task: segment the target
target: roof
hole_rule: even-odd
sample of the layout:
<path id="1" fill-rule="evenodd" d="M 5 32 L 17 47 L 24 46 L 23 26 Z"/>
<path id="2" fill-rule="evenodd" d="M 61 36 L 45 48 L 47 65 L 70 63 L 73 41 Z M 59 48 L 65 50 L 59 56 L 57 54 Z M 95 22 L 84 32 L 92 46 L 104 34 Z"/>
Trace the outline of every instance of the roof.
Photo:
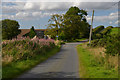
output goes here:
<path id="1" fill-rule="evenodd" d="M 26 34 L 30 32 L 30 29 L 21 29 L 20 28 L 21 32 L 17 37 L 21 37 Z M 45 31 L 47 29 L 35 29 L 35 31 Z"/>
<path id="2" fill-rule="evenodd" d="M 46 31 L 48 29 L 35 29 L 35 31 Z"/>
<path id="3" fill-rule="evenodd" d="M 21 32 L 17 37 L 21 37 L 27 33 L 30 32 L 30 29 L 21 29 L 20 28 Z"/>

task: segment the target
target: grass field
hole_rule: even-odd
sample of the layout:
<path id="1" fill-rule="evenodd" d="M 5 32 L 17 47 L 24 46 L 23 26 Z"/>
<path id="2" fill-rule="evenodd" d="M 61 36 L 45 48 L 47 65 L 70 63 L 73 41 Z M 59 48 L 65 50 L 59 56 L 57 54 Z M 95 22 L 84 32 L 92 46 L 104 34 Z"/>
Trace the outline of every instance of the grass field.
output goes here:
<path id="1" fill-rule="evenodd" d="M 112 28 L 110 32 L 111 36 L 113 34 L 118 34 L 120 32 L 120 28 Z"/>
<path id="2" fill-rule="evenodd" d="M 22 60 L 13 63 L 4 67 L 3 66 L 2 72 L 3 70 L 2 74 L 2 78 L 11 78 L 11 79 L 16 77 L 26 71 L 30 69 L 36 65 L 44 61 L 58 52 L 59 52 L 60 48 L 60 46 L 58 47 L 57 45 L 56 47 L 48 51 L 47 51 L 46 55 L 38 55 L 35 57 L 30 59 L 24 60 L 20 61 Z"/>
<path id="3" fill-rule="evenodd" d="M 101 59 L 102 62 L 103 59 L 99 57 L 95 58 L 95 55 L 94 57 L 95 53 L 94 55 L 93 54 L 92 55 L 93 51 L 97 50 L 95 51 L 99 51 L 101 50 L 97 48 L 93 50 L 92 47 L 90 52 L 89 48 L 84 48 L 85 44 L 84 45 L 82 44 L 83 45 L 78 45 L 77 48 L 79 58 L 80 66 L 79 73 L 80 71 L 80 77 L 83 78 L 118 78 L 118 73 L 116 69 L 114 68 L 109 68 L 111 69 L 107 68 L 107 70 L 105 66 L 103 63 L 101 63 L 99 59 Z"/>

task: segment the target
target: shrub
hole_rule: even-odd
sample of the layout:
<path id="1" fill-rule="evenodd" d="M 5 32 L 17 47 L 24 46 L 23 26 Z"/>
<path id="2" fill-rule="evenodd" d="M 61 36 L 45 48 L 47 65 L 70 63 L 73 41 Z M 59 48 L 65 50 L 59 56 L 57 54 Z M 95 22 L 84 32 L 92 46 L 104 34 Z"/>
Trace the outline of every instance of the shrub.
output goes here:
<path id="1" fill-rule="evenodd" d="M 98 46 L 98 43 L 99 39 L 95 39 L 97 40 L 92 40 L 90 45 L 89 43 L 88 46 L 94 47 Z"/>
<path id="2" fill-rule="evenodd" d="M 104 26 L 100 25 L 102 26 L 99 26 L 93 29 L 93 34 L 97 34 L 98 33 L 104 29 Z"/>
<path id="3" fill-rule="evenodd" d="M 100 25 L 102 26 L 99 26 L 93 29 L 93 33 L 92 38 L 94 39 L 98 39 L 102 37 L 103 36 L 99 33 L 104 29 L 104 26 Z"/>
<path id="4" fill-rule="evenodd" d="M 97 33 L 96 36 L 97 39 L 101 38 L 103 36 L 101 34 Z"/>
<path id="5" fill-rule="evenodd" d="M 47 53 L 45 52 L 51 48 L 54 48 L 55 46 L 54 40 L 50 39 L 44 40 L 46 39 L 36 39 L 32 40 L 24 39 L 26 40 L 22 39 L 24 40 L 16 40 L 6 41 L 2 42 L 3 47 L 2 48 L 2 53 L 3 51 L 2 55 L 3 59 L 3 63 L 6 63 L 3 65 L 3 66 L 7 65 L 6 62 L 7 63 L 10 62 L 8 63 L 20 60 L 26 60 L 30 58 L 32 58 L 37 55 L 41 55 L 39 54 L 44 55 L 42 54 Z M 5 58 L 8 56 L 10 56 L 12 59 L 10 61 Z"/>
<path id="6" fill-rule="evenodd" d="M 106 54 L 114 56 L 114 55 L 119 54 L 120 54 L 120 34 L 115 34 L 117 35 L 107 35 L 105 36 L 104 34 L 103 38 L 99 39 L 96 39 L 91 42 L 92 43 L 87 45 L 89 46 L 94 47 L 100 46 L 98 47 L 105 47 L 106 51 L 105 52 Z"/>
<path id="7" fill-rule="evenodd" d="M 104 26 L 99 26 L 94 29 L 93 30 L 93 37 L 91 38 L 96 39 L 104 38 L 102 37 L 106 35 L 110 32 L 111 28 L 114 28 L 112 26 L 108 26 L 108 27 L 104 29 Z"/>
<path id="8" fill-rule="evenodd" d="M 99 32 L 103 35 L 105 35 L 109 33 L 112 27 L 113 28 L 112 26 L 111 26 L 109 26 L 106 28 L 101 32 Z"/>
<path id="9" fill-rule="evenodd" d="M 106 49 L 105 53 L 110 55 L 114 55 L 113 56 L 117 54 L 120 54 L 120 35 L 116 35 L 112 36 L 109 36 L 109 39 L 107 40 L 107 44 L 105 48 Z"/>

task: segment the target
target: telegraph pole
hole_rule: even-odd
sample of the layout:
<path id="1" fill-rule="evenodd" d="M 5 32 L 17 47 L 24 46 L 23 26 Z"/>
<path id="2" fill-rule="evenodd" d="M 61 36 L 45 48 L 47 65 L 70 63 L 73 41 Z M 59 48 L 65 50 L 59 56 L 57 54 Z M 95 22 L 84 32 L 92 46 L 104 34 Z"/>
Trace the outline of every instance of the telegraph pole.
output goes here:
<path id="1" fill-rule="evenodd" d="M 93 21 L 94 14 L 94 10 L 93 9 L 92 18 L 90 29 L 89 41 L 89 45 L 91 43 L 91 39 L 92 33 Z"/>

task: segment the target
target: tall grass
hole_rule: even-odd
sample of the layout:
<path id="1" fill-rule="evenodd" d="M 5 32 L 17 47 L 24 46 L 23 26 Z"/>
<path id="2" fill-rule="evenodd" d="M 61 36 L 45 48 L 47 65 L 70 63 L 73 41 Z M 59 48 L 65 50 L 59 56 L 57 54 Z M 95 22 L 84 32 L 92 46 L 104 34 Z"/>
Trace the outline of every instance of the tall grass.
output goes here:
<path id="1" fill-rule="evenodd" d="M 2 73 L 3 78 L 13 78 L 27 70 L 31 68 L 37 64 L 45 60 L 59 51 L 60 47 L 61 46 L 56 45 L 54 40 L 50 39 L 41 39 L 35 38 L 37 39 L 28 39 L 16 40 L 18 39 L 3 41 L 2 44 L 2 61 L 3 71 L 3 75 Z"/>
<path id="2" fill-rule="evenodd" d="M 104 53 L 105 49 L 102 47 L 92 48 L 94 47 L 90 48 L 92 47 L 88 47 L 86 46 L 88 45 L 85 44 L 77 46 L 77 49 L 79 57 L 81 63 L 80 64 L 80 72 L 81 70 L 80 74 L 81 78 L 118 78 L 118 55 L 114 56 L 109 56 Z M 82 77 L 81 75 L 82 73 Z"/>

